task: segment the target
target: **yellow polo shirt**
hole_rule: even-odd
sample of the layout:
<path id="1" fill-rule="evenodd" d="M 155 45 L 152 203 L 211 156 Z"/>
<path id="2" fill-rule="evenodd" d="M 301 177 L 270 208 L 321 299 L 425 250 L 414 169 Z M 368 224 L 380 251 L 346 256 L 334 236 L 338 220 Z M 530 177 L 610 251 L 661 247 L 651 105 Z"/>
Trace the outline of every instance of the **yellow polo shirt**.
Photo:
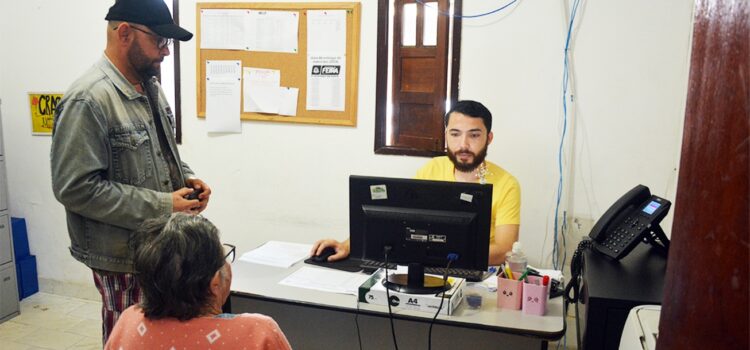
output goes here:
<path id="1" fill-rule="evenodd" d="M 485 177 L 486 182 L 493 185 L 490 242 L 494 242 L 495 238 L 496 226 L 508 224 L 520 224 L 520 186 L 515 177 L 497 165 L 485 160 L 488 172 Z M 446 181 L 457 181 L 454 175 L 454 165 L 447 156 L 440 156 L 432 159 L 417 172 L 416 179 Z"/>

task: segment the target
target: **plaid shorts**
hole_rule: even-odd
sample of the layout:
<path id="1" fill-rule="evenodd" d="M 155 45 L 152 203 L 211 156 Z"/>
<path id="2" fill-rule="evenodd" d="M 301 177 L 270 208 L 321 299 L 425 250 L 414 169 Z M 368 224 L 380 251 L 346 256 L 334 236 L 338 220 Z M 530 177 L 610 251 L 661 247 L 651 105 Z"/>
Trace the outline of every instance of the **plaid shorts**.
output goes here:
<path id="1" fill-rule="evenodd" d="M 97 288 L 102 297 L 102 322 L 103 340 L 102 345 L 106 344 L 106 342 L 117 320 L 124 310 L 130 306 L 139 303 L 143 297 L 142 292 L 133 274 L 129 273 L 119 273 L 97 270 L 93 270 L 94 281 Z"/>

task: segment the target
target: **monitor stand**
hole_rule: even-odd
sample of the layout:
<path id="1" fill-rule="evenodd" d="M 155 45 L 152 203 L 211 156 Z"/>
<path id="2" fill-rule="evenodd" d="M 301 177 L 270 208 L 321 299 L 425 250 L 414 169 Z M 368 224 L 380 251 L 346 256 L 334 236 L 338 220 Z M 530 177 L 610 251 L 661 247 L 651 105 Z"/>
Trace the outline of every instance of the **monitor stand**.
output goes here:
<path id="1" fill-rule="evenodd" d="M 413 294 L 436 294 L 451 289 L 451 284 L 441 278 L 433 276 L 425 276 L 424 271 L 424 265 L 417 263 L 412 263 L 408 265 L 408 274 L 396 274 L 390 275 L 383 279 L 383 285 L 388 289 L 404 293 Z"/>

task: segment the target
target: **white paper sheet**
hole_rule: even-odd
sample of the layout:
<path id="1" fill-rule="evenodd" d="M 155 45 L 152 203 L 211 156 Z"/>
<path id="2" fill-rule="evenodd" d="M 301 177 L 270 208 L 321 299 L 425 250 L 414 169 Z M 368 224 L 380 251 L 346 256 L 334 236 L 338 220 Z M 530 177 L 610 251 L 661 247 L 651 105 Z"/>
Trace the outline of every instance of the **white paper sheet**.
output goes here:
<path id="1" fill-rule="evenodd" d="M 346 84 L 345 73 L 346 69 L 345 64 L 346 60 L 345 56 L 334 56 L 308 55 L 308 59 L 307 66 L 308 70 L 307 81 L 307 91 L 306 108 L 309 110 L 318 110 L 341 111 L 345 111 L 345 98 Z"/>
<path id="2" fill-rule="evenodd" d="M 269 241 L 261 246 L 242 255 L 239 260 L 247 262 L 287 268 L 304 259 L 309 255 L 312 244 L 305 244 L 276 241 Z"/>
<path id="3" fill-rule="evenodd" d="M 232 132 L 237 133 L 241 132 L 240 109 L 241 67 L 241 61 L 226 61 L 208 60 L 206 63 L 206 110 L 207 132 Z"/>
<path id="4" fill-rule="evenodd" d="M 309 55 L 328 55 L 341 56 L 345 55 L 346 49 L 346 19 L 347 14 L 346 10 L 312 10 L 307 12 L 307 51 Z"/>
<path id="5" fill-rule="evenodd" d="M 279 114 L 280 98 L 280 70 L 246 67 L 243 69 L 244 97 L 244 112 L 251 112 L 270 113 Z"/>
<path id="6" fill-rule="evenodd" d="M 282 87 L 280 89 L 280 103 L 279 110 L 278 114 L 288 116 L 296 116 L 297 107 L 298 99 L 298 88 Z"/>
<path id="7" fill-rule="evenodd" d="M 564 275 L 562 271 L 561 270 L 545 269 L 536 268 L 531 266 L 528 266 L 528 267 L 536 269 L 539 274 L 543 276 L 546 275 L 550 276 L 550 278 L 558 281 L 562 281 L 564 279 Z"/>
<path id="8" fill-rule="evenodd" d="M 331 269 L 317 268 L 304 266 L 299 269 L 282 280 L 279 284 L 296 287 L 323 291 L 328 292 L 357 295 L 359 286 L 363 284 L 370 276 L 358 273 L 341 271 Z"/>
<path id="9" fill-rule="evenodd" d="M 248 50 L 247 29 L 249 15 L 247 10 L 239 10 L 201 9 L 201 35 L 200 49 L 207 49 Z"/>
<path id="10" fill-rule="evenodd" d="M 294 53 L 298 53 L 298 37 L 299 13 L 291 11 L 250 11 L 247 28 L 248 30 L 248 46 L 251 51 L 260 51 L 273 52 Z"/>

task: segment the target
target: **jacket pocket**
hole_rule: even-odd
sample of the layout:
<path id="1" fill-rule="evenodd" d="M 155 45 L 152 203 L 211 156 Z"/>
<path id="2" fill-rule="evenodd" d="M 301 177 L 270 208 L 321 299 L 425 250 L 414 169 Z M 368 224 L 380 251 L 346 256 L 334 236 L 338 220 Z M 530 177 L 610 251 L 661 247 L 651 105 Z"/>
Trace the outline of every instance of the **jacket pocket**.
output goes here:
<path id="1" fill-rule="evenodd" d="M 153 177 L 153 161 L 151 151 L 151 140 L 146 129 L 145 125 L 131 125 L 127 126 L 119 126 L 111 129 L 109 134 L 110 142 L 112 149 L 112 156 L 114 180 L 118 182 L 133 185 L 141 185 L 147 179 Z"/>

